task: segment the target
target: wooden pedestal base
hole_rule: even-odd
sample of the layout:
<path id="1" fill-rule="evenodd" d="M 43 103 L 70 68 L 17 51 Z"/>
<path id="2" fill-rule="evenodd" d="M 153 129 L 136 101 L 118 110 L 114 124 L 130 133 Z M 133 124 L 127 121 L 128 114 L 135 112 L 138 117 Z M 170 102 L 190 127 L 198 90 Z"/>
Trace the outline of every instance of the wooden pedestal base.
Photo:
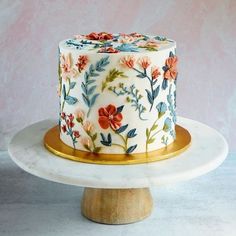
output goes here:
<path id="1" fill-rule="evenodd" d="M 145 218 L 151 214 L 153 203 L 149 188 L 123 189 L 105 189 L 89 188 L 85 188 L 83 196 L 81 209 L 84 216 L 91 220 L 99 223 L 110 224 L 126 224 L 136 222 L 141 220 Z"/>

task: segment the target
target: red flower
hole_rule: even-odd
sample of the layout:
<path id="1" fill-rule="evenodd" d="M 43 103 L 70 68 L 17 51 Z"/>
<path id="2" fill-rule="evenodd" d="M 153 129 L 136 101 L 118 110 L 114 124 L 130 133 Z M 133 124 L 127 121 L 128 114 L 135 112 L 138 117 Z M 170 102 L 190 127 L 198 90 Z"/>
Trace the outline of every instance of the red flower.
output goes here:
<path id="1" fill-rule="evenodd" d="M 117 109 L 114 105 L 111 105 L 111 104 L 104 108 L 100 108 L 98 111 L 99 116 L 99 120 L 98 121 L 102 129 L 107 129 L 110 127 L 114 130 L 115 130 L 121 126 L 121 121 L 123 118 L 122 114 L 118 112 L 117 113 Z"/>
<path id="2" fill-rule="evenodd" d="M 67 131 L 66 125 L 62 125 L 61 128 L 64 133 Z"/>
<path id="3" fill-rule="evenodd" d="M 70 115 L 68 115 L 69 120 L 72 121 L 73 121 L 74 117 L 71 113 Z"/>
<path id="4" fill-rule="evenodd" d="M 113 39 L 113 35 L 109 33 L 103 32 L 102 32 L 98 34 L 99 36 L 99 40 L 109 40 Z"/>
<path id="5" fill-rule="evenodd" d="M 61 114 L 61 118 L 64 120 L 66 116 L 65 112 L 62 112 Z"/>
<path id="6" fill-rule="evenodd" d="M 116 49 L 115 49 L 112 47 L 104 48 L 106 47 L 99 49 L 98 52 L 101 53 L 117 53 L 120 51 Z"/>
<path id="7" fill-rule="evenodd" d="M 73 134 L 75 138 L 79 138 L 80 136 L 80 135 L 79 131 L 73 131 Z"/>
<path id="8" fill-rule="evenodd" d="M 79 56 L 77 64 L 75 64 L 78 68 L 79 72 L 80 72 L 84 69 L 88 62 L 88 56 L 86 55 L 82 55 L 80 56 Z"/>
<path id="9" fill-rule="evenodd" d="M 153 80 L 157 79 L 159 75 L 161 75 L 161 73 L 159 71 L 158 67 L 154 66 L 152 67 L 151 68 L 151 75 Z"/>
<path id="10" fill-rule="evenodd" d="M 66 120 L 67 125 L 69 128 L 73 128 L 75 124 L 71 121 L 70 120 Z"/>
<path id="11" fill-rule="evenodd" d="M 108 40 L 113 39 L 113 35 L 109 33 L 103 32 L 98 33 L 94 32 L 91 33 L 85 36 L 87 39 L 92 40 Z"/>
<path id="12" fill-rule="evenodd" d="M 170 57 L 167 59 L 165 65 L 166 63 L 167 70 L 165 70 L 164 74 L 164 78 L 167 79 L 175 79 L 177 75 L 177 68 L 176 68 L 177 66 L 178 58 L 175 56 L 171 57 Z"/>

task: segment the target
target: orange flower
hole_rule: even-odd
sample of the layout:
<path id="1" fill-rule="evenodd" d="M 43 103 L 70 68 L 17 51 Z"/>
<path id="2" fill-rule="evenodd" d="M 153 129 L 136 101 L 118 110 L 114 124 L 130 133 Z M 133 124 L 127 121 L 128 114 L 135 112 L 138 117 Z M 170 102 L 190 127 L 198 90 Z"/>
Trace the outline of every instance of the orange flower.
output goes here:
<path id="1" fill-rule="evenodd" d="M 63 73 L 70 73 L 72 65 L 71 55 L 69 52 L 69 54 L 65 56 L 64 54 L 61 55 L 60 60 L 60 66 L 62 70 Z"/>
<path id="2" fill-rule="evenodd" d="M 93 125 L 90 121 L 86 121 L 84 125 L 83 126 L 84 130 L 89 133 L 92 132 L 92 131 L 94 127 Z"/>
<path id="3" fill-rule="evenodd" d="M 167 79 L 176 79 L 177 73 L 177 68 L 176 68 L 177 66 L 178 58 L 175 56 L 171 57 L 170 57 L 167 59 L 165 65 L 166 63 L 166 69 L 164 73 L 164 78 Z"/>
<path id="4" fill-rule="evenodd" d="M 113 35 L 109 33 L 103 32 L 98 33 L 94 32 L 91 33 L 85 36 L 87 39 L 92 40 L 108 40 L 113 39 Z"/>
<path id="5" fill-rule="evenodd" d="M 117 113 L 117 108 L 113 105 L 111 104 L 104 108 L 100 108 L 98 111 L 99 116 L 99 120 L 98 121 L 102 129 L 107 129 L 110 127 L 114 130 L 115 130 L 121 126 L 121 121 L 123 118 L 122 114 L 118 112 Z"/>
<path id="6" fill-rule="evenodd" d="M 78 68 L 79 72 L 80 72 L 84 69 L 88 62 L 88 56 L 86 55 L 80 55 L 78 59 L 78 61 L 76 65 Z"/>
<path id="7" fill-rule="evenodd" d="M 147 56 L 145 56 L 141 58 L 138 60 L 139 65 L 144 69 L 147 69 L 151 63 L 150 58 Z"/>
<path id="8" fill-rule="evenodd" d="M 82 110 L 78 109 L 78 111 L 77 109 L 75 113 L 76 119 L 78 122 L 82 122 L 84 118 L 84 112 Z"/>
<path id="9" fill-rule="evenodd" d="M 117 53 L 120 52 L 116 49 L 112 47 L 108 47 L 108 48 L 105 47 L 100 49 L 99 48 L 98 53 Z"/>
<path id="10" fill-rule="evenodd" d="M 91 140 L 89 138 L 85 137 L 83 137 L 80 141 L 83 146 L 89 149 L 90 149 L 91 145 Z"/>
<path id="11" fill-rule="evenodd" d="M 134 66 L 135 59 L 134 56 L 127 56 L 123 57 L 120 61 L 120 64 L 128 67 L 129 68 L 133 68 Z"/>
<path id="12" fill-rule="evenodd" d="M 153 80 L 157 79 L 159 75 L 161 75 L 161 73 L 159 71 L 158 67 L 157 66 L 153 66 L 152 68 L 151 66 L 151 75 Z"/>

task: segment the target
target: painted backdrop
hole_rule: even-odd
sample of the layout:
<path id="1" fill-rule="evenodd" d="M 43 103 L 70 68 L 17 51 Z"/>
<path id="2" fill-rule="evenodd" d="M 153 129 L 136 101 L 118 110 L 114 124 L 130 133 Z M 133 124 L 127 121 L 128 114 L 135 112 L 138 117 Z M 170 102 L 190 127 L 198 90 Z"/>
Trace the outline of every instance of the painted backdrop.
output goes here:
<path id="1" fill-rule="evenodd" d="M 47 118 L 56 118 L 58 111 L 58 99 L 56 94 L 57 76 L 57 45 L 60 40 L 81 33 L 88 33 L 92 31 L 127 32 L 139 32 L 163 35 L 176 40 L 179 59 L 179 75 L 177 97 L 178 114 L 183 116 L 201 121 L 219 130 L 228 140 L 232 151 L 236 151 L 236 90 L 236 0 L 230 0 L 167 0 L 163 1 L 131 0 L 123 1 L 119 0 L 79 1 L 39 1 L 33 0 L 18 1 L 0 0 L 0 149 L 5 149 L 10 138 L 16 131 L 29 124 Z"/>

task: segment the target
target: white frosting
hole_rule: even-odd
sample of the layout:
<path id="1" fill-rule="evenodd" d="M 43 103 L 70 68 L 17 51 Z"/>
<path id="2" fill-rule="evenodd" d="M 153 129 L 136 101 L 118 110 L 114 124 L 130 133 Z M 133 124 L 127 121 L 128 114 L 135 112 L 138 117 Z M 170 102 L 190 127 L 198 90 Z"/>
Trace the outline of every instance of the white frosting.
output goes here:
<path id="1" fill-rule="evenodd" d="M 176 86 L 175 79 L 166 80 L 164 77 L 166 62 L 170 55 L 170 53 L 175 54 L 175 42 L 166 40 L 166 44 L 161 41 L 157 51 L 149 51 L 140 47 L 138 52 L 98 53 L 98 49 L 92 49 L 90 44 L 88 48 L 79 49 L 69 46 L 66 42 L 69 40 L 63 40 L 59 45 L 60 58 L 59 67 L 60 68 L 59 75 L 60 86 L 59 90 L 61 111 L 68 115 L 72 114 L 74 119 L 71 118 L 73 124 L 72 131 L 78 131 L 76 138 L 69 134 L 66 122 L 70 118 L 61 119 L 61 126 L 66 127 L 67 131 L 61 129 L 60 138 L 64 143 L 79 150 L 90 151 L 83 146 L 87 142 L 93 152 L 94 148 L 91 137 L 97 133 L 94 143 L 96 147 L 102 147 L 98 149 L 100 153 L 117 154 L 123 153 L 129 149 L 132 153 L 139 153 L 156 150 L 168 145 L 174 141 L 175 115 L 175 105 L 175 96 Z M 98 111 L 101 108 L 105 108 L 110 104 L 116 108 L 123 105 L 121 124 L 122 127 L 128 124 L 126 129 L 118 135 L 110 126 L 105 130 L 98 121 L 100 117 Z M 151 111 L 150 110 L 151 104 L 148 98 L 146 90 L 151 91 L 150 82 L 147 77 L 141 78 L 136 76 L 141 74 L 137 70 L 143 72 L 144 70 L 140 64 L 140 58 L 149 58 L 146 74 L 151 80 L 152 67 L 157 67 L 160 73 L 157 79 L 151 81 L 157 81 L 153 87 L 154 90 L 159 86 L 159 92 L 153 103 Z M 89 109 L 84 100 L 83 95 L 82 83 L 85 83 L 86 72 L 88 75 L 91 68 L 91 63 L 97 76 L 90 76 L 89 79 L 94 81 L 88 87 L 96 86 L 90 98 L 97 94 L 96 98 L 87 118 L 87 113 Z M 126 91 L 130 92 L 130 86 L 134 86 L 134 91 L 138 90 L 138 94 L 142 95 L 138 103 L 147 109 L 140 114 L 134 105 L 134 97 L 130 94 L 118 95 L 113 92 L 118 92 L 122 91 L 122 87 L 126 87 Z M 122 74 L 116 76 L 114 80 L 107 83 L 104 89 L 102 84 L 106 79 L 110 71 L 115 69 Z M 134 65 L 132 69 L 121 63 L 123 58 L 131 55 Z M 78 68 L 78 58 L 85 55 L 88 60 L 80 72 Z M 111 146 L 106 146 L 101 143 L 102 139 L 101 132 L 107 140 L 110 133 L 112 139 Z M 106 62 L 101 71 L 96 71 L 97 63 L 103 58 Z M 166 110 L 159 119 L 157 105 L 162 102 L 162 109 Z M 65 94 L 76 99 L 77 101 L 69 102 L 65 101 Z M 84 114 L 82 122 L 76 121 L 76 117 L 81 116 L 81 110 Z M 131 129 L 131 136 L 125 144 L 124 140 Z M 90 130 L 90 122 L 92 125 L 92 131 L 89 135 L 85 130 Z M 147 128 L 149 133 L 149 139 L 150 143 L 147 146 Z M 163 80 L 167 82 L 165 90 L 162 88 Z M 168 125 L 163 129 L 165 120 L 169 120 Z M 113 47 L 116 48 L 119 43 L 113 43 Z M 69 83 L 75 82 L 70 89 L 69 88 Z M 73 146 L 73 137 L 76 142 Z M 64 66 L 69 64 L 69 69 Z M 81 40 L 75 40 L 77 44 Z M 92 42 L 100 42 L 93 39 Z M 133 146 L 133 150 L 128 148 Z M 110 116 L 111 120 L 115 117 Z M 157 126 L 153 127 L 154 122 Z M 169 101 L 166 97 L 169 96 Z M 63 91 L 64 86 L 65 92 Z"/>

